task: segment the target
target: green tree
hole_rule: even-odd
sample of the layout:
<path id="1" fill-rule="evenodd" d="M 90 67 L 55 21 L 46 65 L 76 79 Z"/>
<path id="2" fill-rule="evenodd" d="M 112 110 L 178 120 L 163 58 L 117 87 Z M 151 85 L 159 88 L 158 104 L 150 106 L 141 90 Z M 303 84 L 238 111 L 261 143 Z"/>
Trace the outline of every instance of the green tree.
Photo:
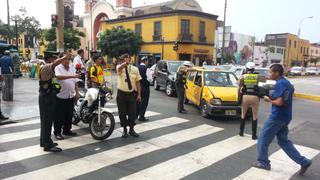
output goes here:
<path id="1" fill-rule="evenodd" d="M 233 62 L 235 59 L 234 55 L 230 54 L 232 53 L 228 53 L 224 55 L 223 60 L 224 58 L 224 63 L 229 63 L 229 64 Z"/>
<path id="2" fill-rule="evenodd" d="M 64 49 L 71 49 L 75 50 L 80 48 L 81 44 L 81 37 L 85 37 L 85 35 L 84 33 L 72 28 L 64 28 Z M 47 50 L 54 51 L 56 50 L 56 30 L 55 28 L 52 28 L 44 30 L 41 36 L 41 45 L 45 45 L 47 48 Z"/>
<path id="3" fill-rule="evenodd" d="M 112 58 L 117 58 L 122 55 L 122 54 L 127 53 L 132 56 L 138 54 L 140 51 L 142 43 L 142 41 L 141 37 L 137 36 L 136 33 L 129 29 L 119 28 L 114 28 L 110 30 L 107 30 L 101 33 L 99 40 L 97 44 L 103 55 L 107 55 L 111 57 Z"/>
<path id="4" fill-rule="evenodd" d="M 320 58 L 311 58 L 310 62 L 311 62 L 312 64 L 313 62 L 316 67 L 319 60 L 320 62 Z"/>

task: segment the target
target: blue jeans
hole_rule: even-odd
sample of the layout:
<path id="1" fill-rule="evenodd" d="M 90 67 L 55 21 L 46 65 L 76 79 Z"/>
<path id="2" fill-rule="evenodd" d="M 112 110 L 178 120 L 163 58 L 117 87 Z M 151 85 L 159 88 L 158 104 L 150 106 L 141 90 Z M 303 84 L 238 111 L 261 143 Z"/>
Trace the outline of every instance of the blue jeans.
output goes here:
<path id="1" fill-rule="evenodd" d="M 270 162 L 268 158 L 268 148 L 270 144 L 273 140 L 275 136 L 277 136 L 278 144 L 292 160 L 299 164 L 303 166 L 308 165 L 311 161 L 308 159 L 302 156 L 293 145 L 291 141 L 288 139 L 288 135 L 289 131 L 288 126 L 289 122 L 285 122 L 278 120 L 274 120 L 268 119 L 265 123 L 262 129 L 261 129 L 257 144 L 257 150 L 258 160 L 262 166 L 266 167 L 270 167 Z"/>

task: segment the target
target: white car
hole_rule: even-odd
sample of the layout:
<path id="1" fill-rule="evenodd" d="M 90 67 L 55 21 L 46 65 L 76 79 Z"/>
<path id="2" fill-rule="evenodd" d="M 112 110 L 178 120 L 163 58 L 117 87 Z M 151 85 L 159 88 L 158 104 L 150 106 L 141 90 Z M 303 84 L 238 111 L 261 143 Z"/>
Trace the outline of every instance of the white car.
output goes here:
<path id="1" fill-rule="evenodd" d="M 306 69 L 306 75 L 319 75 L 320 73 L 320 69 L 316 67 L 310 67 Z"/>
<path id="2" fill-rule="evenodd" d="M 290 73 L 291 76 L 302 76 L 306 75 L 306 69 L 303 67 L 292 67 Z"/>

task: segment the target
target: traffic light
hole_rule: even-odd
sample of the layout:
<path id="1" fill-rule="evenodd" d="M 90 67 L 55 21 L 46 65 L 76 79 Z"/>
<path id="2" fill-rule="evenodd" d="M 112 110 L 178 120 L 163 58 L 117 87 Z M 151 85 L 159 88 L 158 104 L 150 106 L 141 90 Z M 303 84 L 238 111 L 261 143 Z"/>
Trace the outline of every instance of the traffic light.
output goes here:
<path id="1" fill-rule="evenodd" d="M 173 47 L 174 52 L 175 51 L 178 51 L 179 47 L 179 45 L 177 41 L 176 41 Z"/>
<path id="2" fill-rule="evenodd" d="M 58 23 L 58 15 L 51 15 L 51 26 L 53 27 L 57 27 Z"/>

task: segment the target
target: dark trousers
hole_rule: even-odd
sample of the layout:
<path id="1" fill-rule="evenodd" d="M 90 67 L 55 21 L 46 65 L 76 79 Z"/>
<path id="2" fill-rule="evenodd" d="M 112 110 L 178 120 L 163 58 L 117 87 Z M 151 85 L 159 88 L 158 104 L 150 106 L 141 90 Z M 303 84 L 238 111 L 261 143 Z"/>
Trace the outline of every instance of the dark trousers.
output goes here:
<path id="1" fill-rule="evenodd" d="M 121 123 L 121 127 L 125 127 L 130 126 L 132 129 L 135 125 L 136 113 L 137 106 L 137 102 L 136 97 L 137 97 L 135 92 L 129 93 L 118 90 L 117 97 L 116 99 L 118 108 L 120 123 Z"/>
<path id="2" fill-rule="evenodd" d="M 177 84 L 176 86 L 176 90 L 178 98 L 178 111 L 180 111 L 184 110 L 184 106 L 185 92 L 185 88 L 183 84 Z"/>
<path id="3" fill-rule="evenodd" d="M 74 106 L 74 98 L 67 99 L 63 99 L 57 98 L 57 106 L 56 111 L 57 117 L 54 122 L 54 134 L 61 134 L 61 130 L 63 129 L 63 133 L 66 133 L 71 131 L 72 125 L 72 121 Z"/>
<path id="4" fill-rule="evenodd" d="M 149 85 L 148 87 L 141 86 L 141 102 L 138 102 L 137 105 L 137 118 L 139 115 L 139 119 L 144 120 L 145 118 L 145 114 L 148 106 L 150 94 L 150 89 Z"/>
<path id="5" fill-rule="evenodd" d="M 45 93 L 40 93 L 39 96 L 39 105 L 40 117 L 41 125 L 40 142 L 40 146 L 42 146 L 46 148 L 50 148 L 53 147 L 53 142 L 51 138 L 51 136 L 52 124 L 55 119 L 56 109 L 56 97 L 55 93 L 52 93 L 48 95 Z"/>

